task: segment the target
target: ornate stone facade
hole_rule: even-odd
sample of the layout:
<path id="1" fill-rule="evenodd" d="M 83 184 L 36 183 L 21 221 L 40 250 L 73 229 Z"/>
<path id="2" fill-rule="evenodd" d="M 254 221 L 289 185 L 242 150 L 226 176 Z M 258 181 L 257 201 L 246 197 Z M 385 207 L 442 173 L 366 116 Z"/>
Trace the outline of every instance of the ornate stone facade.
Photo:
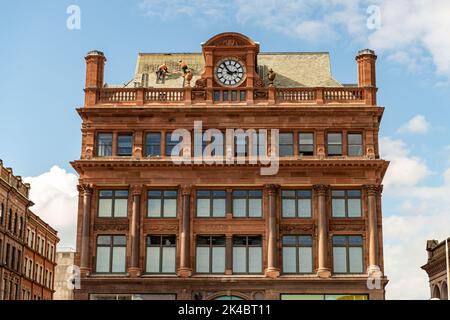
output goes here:
<path id="1" fill-rule="evenodd" d="M 384 275 L 382 235 L 381 184 L 389 163 L 379 158 L 378 133 L 384 108 L 376 105 L 375 55 L 367 50 L 357 56 L 359 85 L 353 87 L 338 85 L 323 78 L 328 87 L 282 87 L 277 85 L 286 81 L 288 74 L 283 71 L 296 68 L 294 55 L 285 60 L 292 64 L 272 71 L 283 70 L 269 86 L 264 78 L 268 71 L 258 65 L 259 44 L 240 34 L 226 33 L 214 37 L 202 45 L 203 63 L 194 87 L 172 88 L 153 86 L 128 88 L 104 87 L 103 70 L 106 59 L 102 53 L 88 54 L 85 105 L 77 110 L 82 119 L 82 151 L 80 159 L 71 163 L 80 176 L 76 264 L 80 265 L 82 273 L 81 289 L 75 291 L 75 299 L 110 297 L 116 295 L 170 295 L 180 299 L 209 299 L 234 296 L 245 299 L 278 299 L 290 294 L 360 295 L 370 299 L 383 299 L 387 279 Z M 177 165 L 165 153 L 167 147 L 166 134 L 180 128 L 193 129 L 194 121 L 203 121 L 203 129 L 253 128 L 279 129 L 281 133 L 292 133 L 292 154 L 279 159 L 279 172 L 275 175 L 260 175 L 261 164 L 216 164 L 196 163 Z M 309 235 L 312 240 L 312 272 L 308 274 L 288 274 L 283 271 L 283 249 L 282 238 L 287 235 Z M 154 274 L 146 271 L 148 236 L 176 236 L 176 271 L 172 274 Z M 233 271 L 233 242 L 235 236 L 261 236 L 263 271 L 259 274 L 238 274 Z M 224 236 L 225 271 L 221 274 L 207 275 L 196 271 L 196 242 L 199 236 Z M 362 240 L 361 273 L 339 274 L 333 270 L 333 236 L 360 236 Z M 119 274 L 97 273 L 99 236 L 126 236 L 126 270 Z M 237 218 L 233 214 L 233 190 L 257 189 L 262 191 L 262 217 Z M 287 218 L 282 215 L 283 193 L 287 190 L 311 190 L 311 215 L 306 217 Z M 217 218 L 203 218 L 197 216 L 197 194 L 198 190 L 224 190 L 225 215 Z M 245 80 L 236 87 L 220 86 L 214 74 L 217 62 L 232 56 L 245 64 Z M 332 213 L 333 190 L 359 190 L 361 215 L 357 217 L 334 217 Z M 153 190 L 177 190 L 176 217 L 149 217 L 149 193 Z M 127 211 L 125 217 L 100 217 L 100 193 L 105 190 L 128 190 Z M 342 133 L 342 154 L 330 156 L 329 133 Z M 132 146 L 127 156 L 118 156 L 118 137 L 124 134 L 132 135 Z M 303 132 L 313 133 L 312 154 L 302 155 L 299 136 Z M 380 286 L 371 290 L 366 284 L 375 266 L 381 271 Z M 352 147 L 348 136 L 355 132 L 361 134 L 360 153 L 354 155 L 349 151 Z M 157 155 L 149 154 L 148 149 L 152 147 L 146 137 L 155 131 L 160 137 Z M 100 133 L 108 133 L 111 142 L 107 152 L 100 152 L 99 137 Z"/>

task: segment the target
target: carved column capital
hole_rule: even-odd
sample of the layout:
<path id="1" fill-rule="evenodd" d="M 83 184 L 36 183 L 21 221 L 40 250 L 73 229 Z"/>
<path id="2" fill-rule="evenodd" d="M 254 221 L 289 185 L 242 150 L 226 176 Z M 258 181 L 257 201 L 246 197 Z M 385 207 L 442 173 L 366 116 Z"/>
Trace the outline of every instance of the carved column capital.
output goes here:
<path id="1" fill-rule="evenodd" d="M 140 196 L 142 195 L 143 187 L 142 185 L 132 185 L 130 189 L 132 197 L 133 196 Z"/>
<path id="2" fill-rule="evenodd" d="M 93 185 L 91 184 L 79 184 L 77 187 L 78 191 L 84 195 L 92 195 L 93 191 Z"/>
<path id="3" fill-rule="evenodd" d="M 277 192 L 281 187 L 280 185 L 276 184 L 268 184 L 263 187 L 268 191 L 269 195 L 272 194 L 276 194 Z"/>
<path id="4" fill-rule="evenodd" d="M 185 185 L 181 185 L 180 184 L 179 189 L 182 195 L 187 196 L 185 195 L 189 195 L 191 194 L 192 186 L 192 185 L 187 184 Z"/>
<path id="5" fill-rule="evenodd" d="M 319 185 L 314 185 L 313 188 L 315 192 L 319 195 L 326 196 L 330 189 L 330 186 L 328 185 L 321 184 Z"/>
<path id="6" fill-rule="evenodd" d="M 374 195 L 381 194 L 383 190 L 383 186 L 381 185 L 377 185 L 371 184 L 369 185 L 364 185 L 363 188 L 368 194 L 369 195 Z"/>

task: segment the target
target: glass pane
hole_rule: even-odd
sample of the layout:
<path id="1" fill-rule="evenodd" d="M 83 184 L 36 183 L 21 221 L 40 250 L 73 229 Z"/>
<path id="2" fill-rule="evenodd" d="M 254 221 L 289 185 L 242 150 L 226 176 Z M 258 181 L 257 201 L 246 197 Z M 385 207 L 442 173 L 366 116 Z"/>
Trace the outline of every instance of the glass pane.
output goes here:
<path id="1" fill-rule="evenodd" d="M 299 251 L 299 269 L 300 273 L 312 273 L 312 248 L 310 247 L 302 247 L 298 249 Z"/>
<path id="2" fill-rule="evenodd" d="M 329 133 L 328 136 L 328 144 L 341 144 L 342 142 L 342 134 L 338 133 Z"/>
<path id="3" fill-rule="evenodd" d="M 115 199 L 115 203 L 114 214 L 115 217 L 127 217 L 127 206 L 128 200 L 126 199 Z"/>
<path id="4" fill-rule="evenodd" d="M 131 155 L 132 151 L 133 137 L 132 135 L 119 135 L 118 138 L 118 151 L 117 149 L 118 155 Z"/>
<path id="5" fill-rule="evenodd" d="M 333 217 L 345 217 L 345 200 L 343 199 L 333 199 L 332 202 L 332 213 Z"/>
<path id="6" fill-rule="evenodd" d="M 297 245 L 297 236 L 283 236 L 282 241 L 282 242 L 284 246 L 289 245 L 293 246 Z"/>
<path id="7" fill-rule="evenodd" d="M 296 267 L 296 248 L 294 247 L 283 247 L 283 272 L 286 273 L 295 273 L 297 272 Z"/>
<path id="8" fill-rule="evenodd" d="M 347 191 L 348 197 L 357 198 L 361 198 L 361 191 L 359 190 L 349 190 Z"/>
<path id="9" fill-rule="evenodd" d="M 279 150 L 279 155 L 280 157 L 287 156 L 292 156 L 293 154 L 293 146 L 291 145 L 281 145 L 280 143 Z"/>
<path id="10" fill-rule="evenodd" d="M 160 248 L 158 247 L 151 247 L 147 248 L 147 255 L 146 260 L 147 258 L 146 265 L 146 271 L 149 273 L 159 273 L 160 271 Z"/>
<path id="11" fill-rule="evenodd" d="M 233 216 L 236 217 L 245 217 L 246 215 L 246 199 L 233 199 Z"/>
<path id="12" fill-rule="evenodd" d="M 197 245 L 200 246 L 200 245 L 203 246 L 209 246 L 210 244 L 210 237 L 204 237 L 201 236 L 197 237 Z"/>
<path id="13" fill-rule="evenodd" d="M 350 266 L 349 271 L 352 273 L 362 273 L 363 271 L 363 263 L 362 248 L 358 247 L 350 247 L 349 250 L 349 260 Z"/>
<path id="14" fill-rule="evenodd" d="M 351 217 L 361 217 L 361 200 L 359 199 L 348 199 L 348 216 Z"/>
<path id="15" fill-rule="evenodd" d="M 112 272 L 125 272 L 125 264 L 126 252 L 126 248 L 124 247 L 114 247 L 113 250 Z"/>
<path id="16" fill-rule="evenodd" d="M 208 197 L 209 199 L 210 193 L 209 191 L 208 191 L 197 191 L 197 197 Z"/>
<path id="17" fill-rule="evenodd" d="M 362 135 L 360 134 L 348 134 L 348 144 L 351 145 L 361 145 L 362 143 Z"/>
<path id="18" fill-rule="evenodd" d="M 176 255 L 176 248 L 174 247 L 164 247 L 163 250 L 162 273 L 175 273 L 176 269 L 176 261 L 175 263 Z"/>
<path id="19" fill-rule="evenodd" d="M 299 136 L 299 140 L 300 144 L 313 145 L 314 143 L 314 134 L 312 133 L 300 133 Z"/>
<path id="20" fill-rule="evenodd" d="M 300 236 L 298 237 L 299 243 L 299 245 L 302 246 L 312 246 L 312 237 L 310 236 Z"/>
<path id="21" fill-rule="evenodd" d="M 226 200 L 224 199 L 214 199 L 213 202 L 213 216 L 216 217 L 225 217 L 226 213 Z"/>
<path id="22" fill-rule="evenodd" d="M 98 236 L 97 240 L 97 244 L 104 245 L 110 245 L 111 243 L 111 237 L 109 236 Z"/>
<path id="23" fill-rule="evenodd" d="M 312 145 L 300 145 L 299 149 L 299 153 L 304 155 L 306 156 L 310 156 L 314 155 L 314 146 Z"/>
<path id="24" fill-rule="evenodd" d="M 101 217 L 111 217 L 112 215 L 112 199 L 100 199 L 99 202 L 99 211 L 98 216 Z"/>
<path id="25" fill-rule="evenodd" d="M 345 197 L 345 191 L 343 190 L 333 190 L 332 193 L 332 197 Z"/>
<path id="26" fill-rule="evenodd" d="M 128 198 L 128 191 L 126 190 L 116 190 L 115 192 L 115 196 L 117 197 L 124 198 Z"/>
<path id="27" fill-rule="evenodd" d="M 362 237 L 360 236 L 350 236 L 349 235 L 348 240 L 349 245 L 362 245 L 363 243 Z"/>
<path id="28" fill-rule="evenodd" d="M 162 193 L 160 192 L 162 191 L 149 191 L 148 193 L 148 197 L 156 198 L 160 198 Z"/>
<path id="29" fill-rule="evenodd" d="M 362 146 L 358 145 L 350 145 L 348 148 L 348 155 L 351 156 L 362 156 L 363 154 L 363 150 Z"/>
<path id="30" fill-rule="evenodd" d="M 113 195 L 113 191 L 109 190 L 103 190 L 99 192 L 99 196 L 102 197 L 112 197 Z"/>
<path id="31" fill-rule="evenodd" d="M 147 246 L 154 245 L 160 245 L 161 243 L 161 237 L 159 236 L 148 236 L 147 239 Z"/>
<path id="32" fill-rule="evenodd" d="M 328 154 L 331 155 L 342 155 L 342 146 L 338 145 L 334 146 L 328 146 Z"/>
<path id="33" fill-rule="evenodd" d="M 164 197 L 169 198 L 169 197 L 172 198 L 177 198 L 178 194 L 178 192 L 176 191 L 164 191 Z"/>
<path id="34" fill-rule="evenodd" d="M 235 190 L 237 191 L 233 191 L 233 197 L 246 197 L 247 195 L 247 191 L 241 190 Z"/>
<path id="35" fill-rule="evenodd" d="M 246 271 L 246 248 L 244 247 L 234 247 L 233 250 L 233 272 L 236 273 L 245 273 Z"/>
<path id="36" fill-rule="evenodd" d="M 261 217 L 262 215 L 262 199 L 249 199 L 249 216 L 252 217 Z"/>
<path id="37" fill-rule="evenodd" d="M 177 200 L 175 199 L 165 199 L 164 202 L 164 217 L 176 217 L 177 204 Z"/>
<path id="38" fill-rule="evenodd" d="M 113 236 L 113 244 L 116 245 L 121 245 L 125 246 L 126 244 L 126 236 Z"/>
<path id="39" fill-rule="evenodd" d="M 333 239 L 333 245 L 337 246 L 340 245 L 340 246 L 347 245 L 347 237 L 345 236 L 334 236 Z"/>
<path id="40" fill-rule="evenodd" d="M 197 247 L 196 258 L 196 271 L 200 273 L 207 273 L 210 271 L 209 268 L 209 252 L 210 248 L 208 247 Z"/>
<path id="41" fill-rule="evenodd" d="M 333 269 L 335 273 L 346 273 L 347 271 L 346 249 L 345 247 L 334 247 L 333 250 Z"/>
<path id="42" fill-rule="evenodd" d="M 282 144 L 292 144 L 293 142 L 293 134 L 291 133 L 280 133 L 279 136 L 279 143 Z"/>
<path id="43" fill-rule="evenodd" d="M 258 247 L 250 247 L 249 250 L 249 272 L 252 273 L 258 273 L 262 272 L 262 248 Z"/>
<path id="44" fill-rule="evenodd" d="M 209 217 L 210 215 L 210 200 L 208 199 L 197 199 L 197 216 L 200 217 Z"/>
<path id="45" fill-rule="evenodd" d="M 109 269 L 110 259 L 110 248 L 108 247 L 97 247 L 97 253 L 96 268 L 96 272 L 102 273 L 106 273 L 111 271 Z"/>
<path id="46" fill-rule="evenodd" d="M 299 199 L 298 202 L 298 213 L 299 217 L 306 218 L 311 217 L 311 200 L 309 199 Z"/>
<path id="47" fill-rule="evenodd" d="M 283 199 L 282 202 L 282 213 L 283 217 L 288 218 L 292 217 L 296 217 L 295 206 L 295 200 L 293 199 Z"/>
<path id="48" fill-rule="evenodd" d="M 161 217 L 161 199 L 149 199 L 148 202 L 148 216 L 151 217 Z"/>
<path id="49" fill-rule="evenodd" d="M 307 301 L 320 300 L 324 300 L 324 296 L 322 295 L 311 295 L 303 294 L 299 295 L 291 294 L 285 294 L 281 296 L 281 300 L 303 300 Z"/>
<path id="50" fill-rule="evenodd" d="M 283 198 L 287 197 L 294 198 L 296 194 L 297 193 L 293 190 L 285 190 L 283 191 L 282 192 L 282 196 Z"/>
<path id="51" fill-rule="evenodd" d="M 224 247 L 213 247 L 212 250 L 212 272 L 215 273 L 224 273 L 225 271 L 225 254 L 226 248 Z"/>

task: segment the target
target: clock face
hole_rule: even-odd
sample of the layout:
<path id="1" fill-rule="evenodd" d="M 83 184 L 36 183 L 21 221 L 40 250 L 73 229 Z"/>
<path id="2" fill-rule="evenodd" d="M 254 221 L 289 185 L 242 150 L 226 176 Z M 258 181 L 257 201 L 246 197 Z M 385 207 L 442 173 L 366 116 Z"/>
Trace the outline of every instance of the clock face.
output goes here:
<path id="1" fill-rule="evenodd" d="M 245 77 L 245 68 L 239 60 L 231 58 L 226 59 L 222 60 L 217 64 L 215 72 L 215 76 L 217 81 L 221 84 L 227 86 L 234 87 L 240 85 L 244 81 Z"/>

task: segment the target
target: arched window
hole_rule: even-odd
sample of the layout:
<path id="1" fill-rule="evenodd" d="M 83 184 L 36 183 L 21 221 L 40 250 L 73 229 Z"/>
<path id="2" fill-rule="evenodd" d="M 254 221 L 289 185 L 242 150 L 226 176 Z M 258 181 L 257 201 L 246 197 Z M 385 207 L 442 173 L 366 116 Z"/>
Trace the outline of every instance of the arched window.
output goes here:
<path id="1" fill-rule="evenodd" d="M 214 299 L 215 300 L 244 300 L 243 298 L 236 296 L 221 296 Z"/>
<path id="2" fill-rule="evenodd" d="M 441 290 L 441 298 L 439 299 L 444 300 L 448 300 L 448 289 L 447 284 L 445 281 L 442 285 Z"/>
<path id="3" fill-rule="evenodd" d="M 433 290 L 432 294 L 432 298 L 435 299 L 440 299 L 440 290 L 438 285 L 436 285 Z"/>

